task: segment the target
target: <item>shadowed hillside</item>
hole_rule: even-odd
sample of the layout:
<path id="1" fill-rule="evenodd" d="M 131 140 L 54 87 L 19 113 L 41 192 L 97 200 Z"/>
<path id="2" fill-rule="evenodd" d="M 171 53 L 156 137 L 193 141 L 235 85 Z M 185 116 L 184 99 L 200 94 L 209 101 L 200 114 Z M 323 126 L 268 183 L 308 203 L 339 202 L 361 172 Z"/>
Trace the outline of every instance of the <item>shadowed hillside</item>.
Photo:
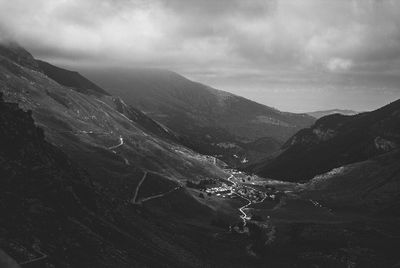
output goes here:
<path id="1" fill-rule="evenodd" d="M 392 150 L 399 147 L 400 141 L 400 100 L 399 100 L 372 112 L 367 112 L 352 116 L 348 116 L 337 114 L 324 117 L 318 120 L 312 127 L 304 129 L 300 131 L 290 139 L 286 143 L 283 147 L 285 151 L 272 160 L 255 167 L 255 171 L 261 175 L 272 177 L 278 179 L 296 181 L 307 180 L 318 174 L 324 173 L 334 168 L 347 164 L 363 161 L 375 156 Z"/>

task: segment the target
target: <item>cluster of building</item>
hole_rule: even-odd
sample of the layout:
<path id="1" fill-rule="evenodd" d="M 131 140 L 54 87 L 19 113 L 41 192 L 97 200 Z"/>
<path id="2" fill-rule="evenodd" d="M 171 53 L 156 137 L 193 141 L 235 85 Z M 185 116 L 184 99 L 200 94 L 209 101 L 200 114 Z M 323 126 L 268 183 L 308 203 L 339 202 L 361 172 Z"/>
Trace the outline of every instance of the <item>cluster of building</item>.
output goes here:
<path id="1" fill-rule="evenodd" d="M 217 196 L 226 197 L 230 197 L 232 198 L 234 194 L 234 190 L 232 186 L 228 186 L 228 185 L 224 183 L 223 182 L 221 186 L 220 186 L 209 188 L 206 189 L 205 192 L 210 195 L 213 194 Z"/>
<path id="2" fill-rule="evenodd" d="M 252 202 L 258 202 L 262 201 L 265 197 L 265 194 L 260 191 L 251 188 L 245 187 L 239 187 L 236 192 L 238 194 L 246 198 L 247 199 L 252 200 Z"/>

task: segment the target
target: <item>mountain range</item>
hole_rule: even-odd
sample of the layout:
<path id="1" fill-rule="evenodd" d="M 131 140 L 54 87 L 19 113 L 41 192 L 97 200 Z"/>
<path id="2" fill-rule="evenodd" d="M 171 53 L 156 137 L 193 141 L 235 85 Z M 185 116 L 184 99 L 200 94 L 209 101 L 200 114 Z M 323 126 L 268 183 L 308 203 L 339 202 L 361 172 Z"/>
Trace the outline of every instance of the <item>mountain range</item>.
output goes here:
<path id="1" fill-rule="evenodd" d="M 107 70 L 87 70 L 88 78 L 81 74 L 38 60 L 16 43 L 0 44 L 0 264 L 6 263 L 10 267 L 263 267 L 392 267 L 398 266 L 400 190 L 399 148 L 400 138 L 400 99 L 375 111 L 349 115 L 335 113 L 315 120 L 310 115 L 286 113 L 189 80 L 173 72 L 155 69 Z"/>
<path id="2" fill-rule="evenodd" d="M 360 113 L 352 110 L 336 109 L 332 109 L 330 110 L 323 110 L 319 111 L 309 112 L 307 114 L 313 117 L 318 119 L 325 116 L 333 114 L 351 115 L 356 115 L 354 114 Z"/>

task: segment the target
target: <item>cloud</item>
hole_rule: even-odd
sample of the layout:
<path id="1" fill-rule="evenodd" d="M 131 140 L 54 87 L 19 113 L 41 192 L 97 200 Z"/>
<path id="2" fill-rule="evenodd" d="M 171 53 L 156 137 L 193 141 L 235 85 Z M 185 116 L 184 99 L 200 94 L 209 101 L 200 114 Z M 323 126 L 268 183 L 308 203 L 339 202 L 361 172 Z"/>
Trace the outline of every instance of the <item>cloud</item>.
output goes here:
<path id="1" fill-rule="evenodd" d="M 244 65 L 248 68 L 259 70 L 287 66 L 302 68 L 319 66 L 336 58 L 348 59 L 353 67 L 371 66 L 381 61 L 391 61 L 400 57 L 400 2 L 392 0 L 373 1 L 351 0 L 324 1 L 318 0 L 297 1 L 283 0 L 256 0 L 252 1 L 226 0 L 217 1 L 173 0 L 83 0 L 41 0 L 31 1 L 15 0 L 11 1 L 0 0 L 0 22 L 2 35 L 7 34 L 29 47 L 41 57 L 48 57 L 93 59 L 102 55 L 106 62 L 110 59 L 130 63 L 172 65 L 183 68 L 191 64 L 202 66 L 215 63 L 222 68 L 239 68 Z"/>
<path id="2" fill-rule="evenodd" d="M 188 75 L 193 78 L 226 88 L 230 83 L 218 83 L 209 77 L 230 77 L 237 82 L 240 77 L 241 84 L 252 84 L 251 80 L 264 81 L 266 76 L 273 76 L 292 84 L 300 76 L 307 78 L 310 84 L 322 72 L 333 73 L 365 73 L 400 74 L 400 0 L 337 0 L 333 1 L 317 0 L 254 0 L 250 1 L 236 0 L 39 0 L 32 1 L 18 0 L 0 0 L 0 39 L 14 39 L 30 50 L 37 57 L 57 63 L 78 67 L 85 65 L 103 66 L 108 65 L 139 66 L 168 68 Z"/>

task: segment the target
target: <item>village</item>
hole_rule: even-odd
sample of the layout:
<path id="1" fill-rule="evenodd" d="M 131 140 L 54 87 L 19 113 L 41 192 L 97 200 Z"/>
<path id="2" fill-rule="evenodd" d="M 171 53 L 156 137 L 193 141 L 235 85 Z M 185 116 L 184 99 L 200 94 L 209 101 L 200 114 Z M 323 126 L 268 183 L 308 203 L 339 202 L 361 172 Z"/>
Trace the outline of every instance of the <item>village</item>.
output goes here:
<path id="1" fill-rule="evenodd" d="M 222 198 L 236 198 L 240 197 L 252 203 L 259 203 L 266 199 L 273 201 L 277 198 L 277 191 L 270 187 L 263 186 L 263 182 L 258 176 L 254 175 L 250 175 L 238 170 L 232 169 L 225 169 L 231 176 L 227 178 L 225 182 L 215 181 L 211 179 L 209 180 L 204 180 L 198 184 L 195 184 L 191 182 L 187 182 L 187 186 L 192 188 L 196 188 L 205 193 L 200 193 L 201 198 L 205 195 L 210 196 L 214 196 Z"/>

